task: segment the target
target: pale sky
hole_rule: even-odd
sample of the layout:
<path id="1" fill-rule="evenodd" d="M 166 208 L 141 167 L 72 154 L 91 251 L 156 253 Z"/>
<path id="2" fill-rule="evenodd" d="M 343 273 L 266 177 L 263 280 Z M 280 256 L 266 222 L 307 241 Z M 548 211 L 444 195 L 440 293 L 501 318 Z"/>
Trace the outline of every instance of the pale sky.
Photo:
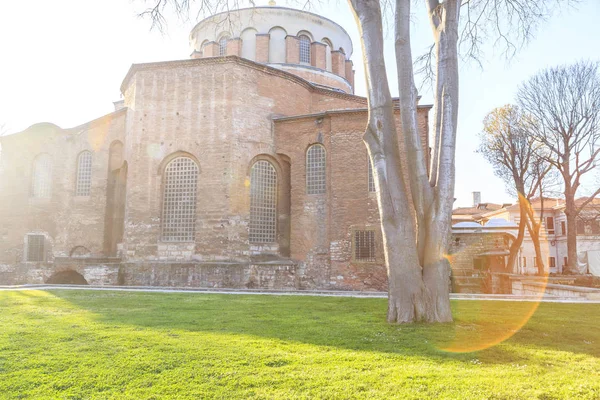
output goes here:
<path id="1" fill-rule="evenodd" d="M 0 15 L 0 124 L 5 123 L 9 133 L 18 132 L 37 122 L 52 122 L 64 128 L 73 127 L 113 111 L 112 102 L 120 99 L 119 87 L 131 64 L 189 58 L 188 34 L 196 21 L 183 22 L 170 18 L 167 35 L 149 29 L 151 23 L 136 16 L 143 8 L 143 1 L 105 0 L 100 1 L 64 0 L 5 1 Z M 582 59 L 600 60 L 600 40 L 598 36 L 598 22 L 600 18 L 600 0 L 584 0 L 576 9 L 564 10 L 540 26 L 535 38 L 510 61 L 503 59 L 500 49 L 489 45 L 482 67 L 472 64 L 463 64 L 460 73 L 460 96 L 457 157 L 456 206 L 471 205 L 471 191 L 481 191 L 483 201 L 500 203 L 513 201 L 506 193 L 502 182 L 494 176 L 491 168 L 483 158 L 474 152 L 478 145 L 477 133 L 481 130 L 483 117 L 494 108 L 512 102 L 519 84 L 541 69 Z M 342 25 L 351 35 L 354 45 L 353 59 L 356 70 L 356 94 L 365 95 L 364 77 L 359 39 L 355 22 L 345 1 L 336 1 L 321 5 L 311 10 L 327 17 Z M 416 55 L 427 47 L 431 36 L 426 16 L 421 8 L 416 8 L 414 17 L 413 48 Z M 397 96 L 392 32 L 387 33 L 386 57 L 392 93 Z M 431 94 L 424 90 L 421 104 L 432 103 Z M 267 4 L 267 0 L 258 0 L 257 5 Z M 277 5 L 291 6 L 280 0 Z"/>

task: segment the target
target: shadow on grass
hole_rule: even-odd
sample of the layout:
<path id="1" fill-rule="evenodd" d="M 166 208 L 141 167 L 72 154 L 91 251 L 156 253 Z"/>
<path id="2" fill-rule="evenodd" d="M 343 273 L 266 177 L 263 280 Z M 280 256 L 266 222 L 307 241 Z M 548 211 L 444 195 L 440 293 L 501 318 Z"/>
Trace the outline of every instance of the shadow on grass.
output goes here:
<path id="1" fill-rule="evenodd" d="M 526 361 L 537 350 L 563 351 L 600 357 L 600 334 L 596 326 L 600 320 L 600 306 L 593 304 L 568 304 L 542 303 L 531 319 L 505 344 L 473 353 L 453 353 L 440 350 L 458 336 L 465 340 L 493 341 L 484 336 L 501 336 L 509 330 L 504 324 L 514 316 L 525 315 L 532 305 L 518 302 L 453 301 L 454 323 L 431 325 L 420 324 L 402 325 L 390 325 L 385 321 L 386 299 L 376 299 L 254 295 L 185 294 L 95 291 L 53 290 L 47 292 L 91 313 L 98 322 L 113 326 L 132 326 L 170 333 L 177 331 L 238 334 L 352 350 L 424 357 L 441 361 L 476 359 L 488 363 L 510 364 Z M 19 292 L 24 296 L 28 296 L 27 292 Z"/>

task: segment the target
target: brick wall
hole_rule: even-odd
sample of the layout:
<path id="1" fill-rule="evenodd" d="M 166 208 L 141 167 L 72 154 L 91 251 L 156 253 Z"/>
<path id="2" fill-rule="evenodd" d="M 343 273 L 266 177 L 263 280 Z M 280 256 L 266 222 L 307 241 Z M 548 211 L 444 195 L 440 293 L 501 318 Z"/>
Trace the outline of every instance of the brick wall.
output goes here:
<path id="1" fill-rule="evenodd" d="M 3 165 L 11 165 L 1 178 L 0 205 L 1 228 L 0 264 L 16 266 L 22 259 L 24 235 L 31 230 L 48 236 L 49 252 L 47 268 L 53 267 L 52 258 L 68 256 L 74 246 L 85 246 L 94 256 L 106 251 L 107 195 L 110 144 L 117 140 L 123 143 L 122 159 L 126 168 L 126 203 L 124 211 L 116 209 L 115 218 L 124 213 L 123 241 L 115 244 L 135 284 L 170 284 L 191 276 L 189 285 L 204 285 L 214 278 L 216 286 L 234 282 L 241 287 L 251 281 L 229 277 L 229 272 L 219 273 L 200 265 L 233 263 L 251 266 L 266 257 L 276 264 L 289 255 L 294 262 L 294 284 L 301 288 L 386 289 L 386 280 L 376 199 L 367 186 L 367 153 L 362 138 L 367 118 L 365 98 L 315 88 L 295 76 L 234 57 L 216 57 L 134 66 L 122 86 L 126 108 L 84 126 L 68 130 L 44 126 L 3 139 Z M 161 236 L 163 172 L 168 162 L 178 156 L 192 157 L 199 167 L 194 241 L 180 243 L 163 242 Z M 276 243 L 257 246 L 248 242 L 250 166 L 258 159 L 267 159 L 275 165 L 278 175 L 278 234 Z M 42 150 L 50 153 L 55 161 L 55 186 L 52 199 L 45 201 L 29 199 L 31 165 L 34 156 Z M 305 188 L 306 149 L 313 143 L 323 144 L 327 155 L 327 191 L 321 195 L 307 195 Z M 84 149 L 92 150 L 94 156 L 92 192 L 90 198 L 80 199 L 73 197 L 76 156 Z M 356 229 L 373 229 L 377 235 L 376 261 L 368 263 L 352 261 L 352 235 Z M 274 117 L 308 115 L 329 109 L 348 109 L 344 112 L 273 122 Z M 427 106 L 419 109 L 419 124 L 425 148 L 427 143 Z M 176 264 L 193 264 L 190 274 L 161 272 L 160 267 L 177 270 Z M 267 284 L 265 278 L 256 278 L 262 288 Z M 249 271 L 233 275 L 250 277 Z M 199 274 L 211 278 L 193 278 Z"/>
<path id="2" fill-rule="evenodd" d="M 256 34 L 256 62 L 261 63 L 269 63 L 269 48 L 270 34 Z"/>
<path id="3" fill-rule="evenodd" d="M 0 261 L 19 262 L 23 260 L 24 238 L 27 233 L 45 234 L 47 249 L 51 249 L 47 257 L 50 262 L 53 256 L 66 256 L 75 246 L 84 246 L 94 254 L 102 254 L 104 241 L 104 219 L 106 204 L 106 187 L 110 144 L 116 140 L 124 140 L 126 108 L 76 128 L 64 130 L 50 124 L 38 124 L 20 133 L 3 138 L 2 142 L 4 167 L 0 179 L 0 237 Z M 30 195 L 34 160 L 41 152 L 50 155 L 52 166 L 51 198 L 35 198 Z M 75 195 L 78 156 L 83 151 L 90 151 L 92 155 L 91 196 L 79 197 Z"/>
<path id="4" fill-rule="evenodd" d="M 286 63 L 291 64 L 300 64 L 299 57 L 299 37 L 287 35 L 285 39 L 286 45 Z"/>
<path id="5" fill-rule="evenodd" d="M 382 243 L 376 194 L 368 191 L 368 155 L 362 139 L 367 117 L 366 111 L 349 111 L 347 112 L 278 121 L 274 125 L 278 151 L 290 157 L 292 191 L 291 226 L 291 258 L 301 261 L 300 278 L 306 287 L 326 287 L 355 290 L 385 290 L 387 286 L 387 276 Z M 327 189 L 325 194 L 311 195 L 306 193 L 306 150 L 313 143 L 320 143 L 325 147 L 327 156 Z M 376 234 L 376 260 L 372 262 L 358 262 L 353 260 L 352 245 L 353 233 L 357 230 L 374 230 Z M 423 108 L 419 113 L 419 123 L 424 145 L 428 144 L 426 119 L 427 109 Z M 395 113 L 399 126 L 399 112 Z"/>

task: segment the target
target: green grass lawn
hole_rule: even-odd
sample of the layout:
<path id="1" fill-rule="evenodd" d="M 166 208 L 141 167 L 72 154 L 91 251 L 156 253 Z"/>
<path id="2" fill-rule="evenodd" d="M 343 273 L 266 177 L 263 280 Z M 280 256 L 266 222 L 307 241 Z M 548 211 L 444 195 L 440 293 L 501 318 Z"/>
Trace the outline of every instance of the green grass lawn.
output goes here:
<path id="1" fill-rule="evenodd" d="M 0 292 L 0 398 L 37 398 L 94 399 L 117 398 L 146 399 L 172 398 L 183 399 L 213 398 L 230 399 L 254 398 L 409 399 L 600 399 L 600 304 L 541 304 L 531 319 L 508 340 L 488 349 L 470 353 L 452 353 L 439 348 L 461 347 L 457 341 L 492 343 L 497 335 L 517 330 L 512 323 L 531 312 L 532 303 L 461 301 L 453 302 L 455 323 L 438 325 L 389 325 L 385 321 L 386 300 L 376 299 L 246 295 L 180 294 L 54 290 Z"/>

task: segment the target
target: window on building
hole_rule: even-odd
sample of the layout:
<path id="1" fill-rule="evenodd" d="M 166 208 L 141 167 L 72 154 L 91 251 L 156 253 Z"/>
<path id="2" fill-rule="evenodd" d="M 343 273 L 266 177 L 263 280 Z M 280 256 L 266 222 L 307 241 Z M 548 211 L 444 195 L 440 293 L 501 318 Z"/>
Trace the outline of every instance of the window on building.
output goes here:
<path id="1" fill-rule="evenodd" d="M 92 165 L 92 153 L 89 151 L 85 151 L 79 154 L 77 165 L 76 189 L 75 194 L 77 196 L 89 196 L 91 189 Z"/>
<path id="2" fill-rule="evenodd" d="M 310 64 L 311 60 L 310 55 L 311 42 L 310 38 L 306 35 L 300 35 L 299 40 L 299 54 L 300 62 L 302 63 L 306 63 Z"/>
<path id="3" fill-rule="evenodd" d="M 555 257 L 549 257 L 549 268 L 556 268 L 556 261 Z"/>
<path id="4" fill-rule="evenodd" d="M 566 266 L 564 267 L 568 266 L 568 257 L 564 257 L 563 260 L 563 266 Z"/>
<path id="5" fill-rule="evenodd" d="M 523 268 L 526 268 L 527 266 L 527 259 L 528 258 L 524 257 L 522 259 L 522 264 Z"/>
<path id="6" fill-rule="evenodd" d="M 222 56 L 226 56 L 227 54 L 227 45 L 229 38 L 228 36 L 224 36 L 220 38 L 219 43 L 219 55 Z"/>
<path id="7" fill-rule="evenodd" d="M 566 235 L 567 231 L 566 233 L 566 223 L 565 221 L 561 221 L 561 233 L 562 235 Z"/>
<path id="8" fill-rule="evenodd" d="M 591 221 L 591 233 L 594 235 L 600 235 L 600 219 L 596 219 L 596 220 Z"/>
<path id="9" fill-rule="evenodd" d="M 33 164 L 31 192 L 32 197 L 37 198 L 51 198 L 52 176 L 52 160 L 49 154 L 40 154 L 35 159 Z"/>
<path id="10" fill-rule="evenodd" d="M 197 186 L 199 171 L 198 165 L 190 157 L 178 157 L 169 162 L 166 167 L 164 173 L 163 199 L 162 226 L 162 240 L 169 242 L 187 242 L 194 241 L 195 237 Z"/>
<path id="11" fill-rule="evenodd" d="M 367 154 L 368 166 L 368 191 L 371 192 L 376 192 L 376 188 L 373 170 L 371 159 Z"/>
<path id="12" fill-rule="evenodd" d="M 577 229 L 577 235 L 584 235 L 585 233 L 585 221 L 581 219 L 577 219 L 576 223 Z"/>
<path id="13" fill-rule="evenodd" d="M 44 261 L 44 257 L 45 251 L 44 252 L 45 239 L 45 235 L 35 234 L 27 234 L 27 247 L 26 260 L 30 262 L 40 262 Z"/>
<path id="14" fill-rule="evenodd" d="M 306 162 L 306 185 L 308 194 L 322 194 L 326 192 L 326 155 L 324 145 L 316 144 L 309 147 L 307 151 Z"/>
<path id="15" fill-rule="evenodd" d="M 250 190 L 250 212 L 249 239 L 250 243 L 271 243 L 276 242 L 277 186 L 277 175 L 274 166 L 269 162 L 265 160 L 259 160 L 251 167 Z"/>
<path id="16" fill-rule="evenodd" d="M 354 232 L 354 261 L 371 262 L 375 262 L 375 231 L 371 230 L 362 230 Z"/>
<path id="17" fill-rule="evenodd" d="M 325 38 L 321 41 L 326 45 L 326 70 L 331 72 L 332 70 L 332 56 L 331 52 L 333 48 L 333 46 L 330 40 Z"/>
<path id="18" fill-rule="evenodd" d="M 554 222 L 554 218 L 552 217 L 546 217 L 546 229 L 548 234 L 553 235 L 555 232 Z"/>

